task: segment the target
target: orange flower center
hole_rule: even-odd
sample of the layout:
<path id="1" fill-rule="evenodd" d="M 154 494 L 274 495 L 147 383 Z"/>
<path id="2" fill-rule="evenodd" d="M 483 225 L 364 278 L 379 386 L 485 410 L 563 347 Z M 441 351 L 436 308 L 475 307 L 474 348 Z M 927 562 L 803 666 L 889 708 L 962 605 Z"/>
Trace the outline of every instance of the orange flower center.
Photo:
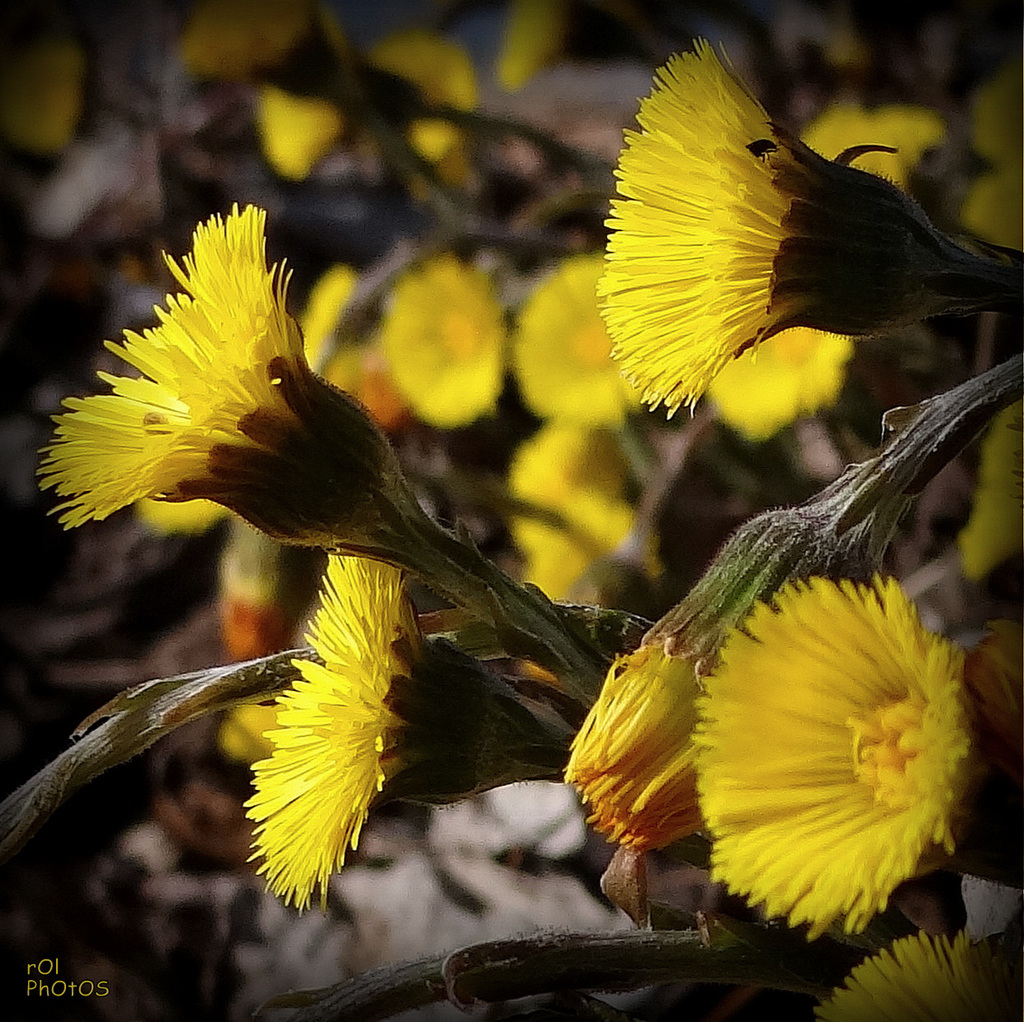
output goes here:
<path id="1" fill-rule="evenodd" d="M 905 809 L 913 805 L 916 797 L 916 787 L 908 775 L 912 773 L 914 760 L 923 749 L 923 734 L 920 726 L 925 707 L 920 699 L 908 698 L 879 708 L 862 720 L 851 719 L 848 723 L 853 732 L 853 750 L 854 768 L 857 778 L 873 790 L 875 804 L 882 803 L 894 809 Z"/>
<path id="2" fill-rule="evenodd" d="M 584 325 L 574 333 L 571 342 L 573 354 L 578 363 L 588 368 L 601 368 L 610 364 L 611 350 L 611 343 L 604 325 L 600 320 L 596 319 Z"/>
<path id="3" fill-rule="evenodd" d="M 480 348 L 479 330 L 473 319 L 460 309 L 450 309 L 445 312 L 442 322 L 442 334 L 443 342 L 449 353 L 458 361 L 466 361 L 472 358 Z"/>
<path id="4" fill-rule="evenodd" d="M 796 365 L 804 363 L 810 356 L 819 342 L 821 336 L 819 332 L 807 327 L 794 327 L 781 332 L 765 343 L 770 345 L 773 353 L 780 361 Z"/>

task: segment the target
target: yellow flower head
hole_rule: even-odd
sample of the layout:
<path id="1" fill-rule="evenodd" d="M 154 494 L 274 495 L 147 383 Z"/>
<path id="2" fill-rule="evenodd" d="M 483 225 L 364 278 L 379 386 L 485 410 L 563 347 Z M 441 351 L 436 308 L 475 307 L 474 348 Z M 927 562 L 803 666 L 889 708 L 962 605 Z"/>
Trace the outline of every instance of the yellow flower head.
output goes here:
<path id="1" fill-rule="evenodd" d="M 955 828 L 974 769 L 963 685 L 964 655 L 955 645 L 922 629 L 914 608 L 895 581 L 876 578 L 870 586 L 817 578 L 789 584 L 777 593 L 773 605 L 758 604 L 741 629 L 730 634 L 697 708 L 698 780 L 701 810 L 713 836 L 712 877 L 764 906 L 770 915 L 788 915 L 791 925 L 810 923 L 810 939 L 819 936 L 837 916 L 845 915 L 847 932 L 861 931 L 899 883 L 929 866 L 942 850 L 953 852 Z"/>
<path id="2" fill-rule="evenodd" d="M 565 772 L 566 781 L 576 786 L 590 810 L 588 822 L 611 840 L 641 850 L 661 847 L 695 832 L 700 826 L 695 787 L 694 754 L 691 736 L 695 720 L 695 700 L 698 690 L 692 665 L 684 659 L 668 657 L 659 646 L 645 646 L 613 663 L 599 696 L 573 742 L 571 756 Z"/>
<path id="3" fill-rule="evenodd" d="M 514 344 L 514 364 L 525 402 L 538 415 L 586 425 L 619 425 L 623 421 L 631 392 L 611 357 L 611 342 L 597 305 L 596 286 L 604 265 L 601 254 L 569 257 L 533 291 L 522 308 Z"/>
<path id="4" fill-rule="evenodd" d="M 1003 619 L 989 622 L 986 637 L 966 655 L 965 680 L 977 726 L 980 747 L 985 758 L 999 767 L 1020 786 L 1024 786 L 1024 698 L 1022 672 L 1024 661 L 1024 631 L 1020 622 Z"/>
<path id="5" fill-rule="evenodd" d="M 853 164 L 859 168 L 886 178 L 905 191 L 909 186 L 909 175 L 926 150 L 938 144 L 945 135 L 945 123 L 940 115 L 926 108 L 907 104 L 891 104 L 868 109 L 849 103 L 834 103 L 825 109 L 807 125 L 802 133 L 802 140 L 814 150 L 828 159 L 834 159 L 847 148 L 863 145 L 877 145 L 897 149 L 895 153 L 873 151 L 857 156 Z"/>
<path id="6" fill-rule="evenodd" d="M 986 942 L 972 945 L 966 932 L 960 932 L 951 942 L 947 936 L 932 937 L 923 932 L 896 940 L 891 947 L 865 960 L 852 971 L 842 988 L 835 990 L 830 999 L 815 1009 L 815 1018 L 821 1022 L 960 1022 L 1015 1022 L 1022 1016 L 1022 993 L 1020 956 L 1013 967 Z"/>
<path id="7" fill-rule="evenodd" d="M 313 26 L 315 9 L 314 0 L 194 0 L 180 42 L 182 60 L 190 72 L 196 76 L 232 80 L 248 80 L 261 72 L 281 64 Z"/>
<path id="8" fill-rule="evenodd" d="M 256 121 L 262 149 L 270 166 L 285 179 L 299 181 L 306 178 L 315 164 L 332 149 L 342 134 L 344 123 L 341 113 L 334 104 L 320 98 L 295 95 L 269 84 L 262 84 L 257 92 Z"/>
<path id="9" fill-rule="evenodd" d="M 775 123 L 706 42 L 699 41 L 695 53 L 675 56 L 657 72 L 654 89 L 638 110 L 639 132 L 628 131 L 617 171 L 620 197 L 612 202 L 606 269 L 599 286 L 604 316 L 625 375 L 643 390 L 643 400 L 655 407 L 663 403 L 671 415 L 682 404 L 692 406 L 731 358 L 791 327 L 802 326 L 853 336 L 871 334 L 943 312 L 960 313 L 991 306 L 997 295 L 1019 301 L 1019 272 L 968 252 L 941 234 L 894 184 L 845 163 L 826 160 Z"/>
<path id="10" fill-rule="evenodd" d="M 971 579 L 980 580 L 1006 559 L 1021 552 L 1024 542 L 1022 491 L 1022 423 L 1024 419 L 1024 403 L 1017 401 L 994 417 L 981 445 L 977 484 L 971 513 L 967 523 L 957 538 L 964 572 Z"/>
<path id="11" fill-rule="evenodd" d="M 1023 91 L 1024 65 L 1019 59 L 1007 63 L 978 91 L 974 111 L 973 148 L 988 162 L 989 167 L 979 175 L 968 191 L 961 214 L 964 225 L 979 237 L 1002 246 L 1021 249 L 1024 229 L 1024 171 L 1021 154 L 1024 131 Z"/>
<path id="12" fill-rule="evenodd" d="M 302 909 L 308 907 L 314 887 L 319 885 L 323 905 L 329 877 L 342 866 L 348 847 L 355 848 L 372 802 L 397 764 L 394 749 L 401 720 L 389 707 L 387 698 L 395 676 L 408 677 L 421 642 L 399 569 L 360 558 L 330 558 L 320 605 L 307 638 L 325 663 L 294 661 L 303 677 L 279 698 L 278 727 L 267 734 L 274 748 L 269 758 L 254 764 L 255 795 L 245 804 L 255 824 L 253 857 L 263 859 L 259 870 L 275 893 Z"/>
<path id="13" fill-rule="evenodd" d="M 502 386 L 505 332 L 502 308 L 494 296 L 490 280 L 484 272 L 445 253 L 406 273 L 397 283 L 381 328 L 385 353 L 392 370 L 395 383 L 418 416 L 430 424 L 445 428 L 465 425 L 493 410 Z"/>
<path id="14" fill-rule="evenodd" d="M 196 229 L 192 255 L 167 263 L 185 292 L 167 298 L 167 309 L 156 308 L 160 324 L 139 334 L 127 330 L 123 344 L 108 342 L 107 347 L 143 374 L 137 378 L 100 373 L 112 393 L 65 400 L 69 412 L 56 416 L 56 440 L 43 451 L 41 487 L 53 487 L 65 501 L 57 507 L 67 528 L 104 517 L 144 496 L 173 501 L 207 498 L 224 505 L 278 539 L 333 548 L 346 538 L 364 544 L 389 504 L 383 489 L 400 473 L 392 450 L 359 407 L 312 374 L 305 359 L 299 327 L 285 310 L 286 275 L 281 267 L 265 265 L 264 211 L 235 208 L 225 221 L 217 215 Z"/>
<path id="15" fill-rule="evenodd" d="M 853 341 L 848 336 L 824 332 L 805 327 L 793 327 L 774 336 L 771 341 L 743 354 L 725 366 L 709 385 L 708 393 L 718 407 L 722 419 L 739 432 L 756 441 L 765 440 L 802 415 L 808 415 L 835 403 L 842 388 L 846 365 L 853 353 Z"/>
<path id="16" fill-rule="evenodd" d="M 549 521 L 537 516 L 515 515 L 511 521 L 513 535 L 526 560 L 523 576 L 538 586 L 553 599 L 564 599 L 592 562 L 614 550 L 627 535 L 634 519 L 633 510 L 624 498 L 624 465 L 610 434 L 552 421 L 519 447 L 509 468 L 509 488 L 512 495 L 555 513 L 560 521 Z"/>
<path id="17" fill-rule="evenodd" d="M 738 353 L 768 331 L 773 262 L 786 233 L 782 223 L 790 202 L 774 185 L 770 155 L 778 149 L 777 135 L 764 110 L 703 40 L 692 54 L 676 55 L 657 72 L 653 94 L 642 102 L 637 117 L 641 132 L 628 130 L 617 172 L 621 197 L 612 202 L 606 271 L 599 285 L 605 319 L 625 375 L 643 390 L 643 400 L 655 407 L 663 402 L 671 413 L 682 404 L 694 404 L 715 374 Z"/>
<path id="18" fill-rule="evenodd" d="M 510 0 L 495 71 L 497 81 L 506 91 L 515 92 L 522 88 L 539 70 L 553 63 L 561 53 L 570 15 L 569 0 Z"/>
<path id="19" fill-rule="evenodd" d="M 11 146 L 38 156 L 53 156 L 60 152 L 72 138 L 82 110 L 86 60 L 82 47 L 73 38 L 47 35 L 17 48 L 0 47 L 0 134 Z"/>
<path id="20" fill-rule="evenodd" d="M 41 484 L 68 498 L 61 521 L 69 527 L 103 517 L 143 496 L 188 498 L 205 494 L 183 492 L 184 482 L 209 476 L 208 457 L 217 442 L 246 443 L 238 424 L 258 409 L 288 412 L 269 366 L 282 361 L 305 367 L 299 330 L 284 309 L 287 278 L 277 266 L 267 269 L 264 250 L 265 213 L 249 206 L 240 213 L 236 206 L 225 222 L 217 215 L 195 230 L 193 252 L 179 264 L 167 257 L 168 266 L 186 293 L 167 297 L 167 309 L 155 308 L 160 324 L 139 334 L 126 330 L 124 344 L 108 342 L 106 347 L 143 374 L 140 378 L 98 374 L 113 390 L 111 394 L 65 400 L 71 412 L 57 416 L 56 442 L 45 450 Z"/>

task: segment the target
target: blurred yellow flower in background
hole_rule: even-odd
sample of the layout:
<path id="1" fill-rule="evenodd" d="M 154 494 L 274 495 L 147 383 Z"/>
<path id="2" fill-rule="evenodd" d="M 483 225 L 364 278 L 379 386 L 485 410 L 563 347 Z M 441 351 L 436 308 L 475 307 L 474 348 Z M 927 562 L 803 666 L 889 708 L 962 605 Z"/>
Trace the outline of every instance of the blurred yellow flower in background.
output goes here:
<path id="1" fill-rule="evenodd" d="M 279 726 L 278 713 L 281 704 L 275 703 L 271 705 L 257 704 L 248 704 L 236 707 L 226 715 L 219 729 L 217 738 L 220 748 L 230 758 L 250 765 L 272 755 L 274 746 L 267 733 Z"/>
<path id="2" fill-rule="evenodd" d="M 136 515 L 157 534 L 199 534 L 211 528 L 230 514 L 228 509 L 210 500 L 198 499 L 173 503 L 149 498 L 143 498 L 135 503 L 134 508 Z"/>
<path id="3" fill-rule="evenodd" d="M 603 256 L 598 253 L 571 257 L 563 261 L 533 290 L 522 307 L 513 341 L 513 363 L 526 405 L 539 416 L 587 425 L 621 425 L 633 393 L 611 356 L 611 342 L 598 308 L 596 287 L 603 268 Z"/>
<path id="4" fill-rule="evenodd" d="M 934 866 L 944 851 L 951 854 L 974 764 L 964 689 L 964 654 L 958 647 L 922 628 L 915 609 L 894 580 L 877 578 L 869 585 L 815 578 L 783 587 L 770 604 L 761 603 L 723 645 L 720 664 L 705 682 L 696 733 L 700 806 L 712 838 L 711 877 L 792 924 L 810 923 L 809 939 L 821 935 L 836 918 L 844 915 L 846 932 L 861 931 L 902 881 Z"/>
<path id="5" fill-rule="evenodd" d="M 313 26 L 316 7 L 314 0 L 194 0 L 180 39 L 181 58 L 188 70 L 199 77 L 244 81 L 281 64 Z"/>
<path id="6" fill-rule="evenodd" d="M 358 279 L 358 271 L 344 264 L 335 264 L 323 273 L 310 291 L 304 311 L 299 320 L 303 333 L 307 358 L 323 377 L 361 402 L 376 422 L 387 432 L 394 431 L 406 422 L 410 415 L 408 404 L 394 382 L 378 336 L 364 343 L 335 345 L 333 340 L 336 329 Z"/>
<path id="7" fill-rule="evenodd" d="M 261 84 L 258 89 L 256 103 L 256 123 L 262 150 L 270 166 L 283 177 L 289 180 L 300 181 L 307 177 L 315 164 L 331 150 L 340 138 L 344 129 L 344 118 L 336 105 L 320 98 L 295 95 L 269 84 Z"/>
<path id="8" fill-rule="evenodd" d="M 697 804 L 692 732 L 696 717 L 695 702 L 699 690 L 692 665 L 684 659 L 668 657 L 659 646 L 643 646 L 612 664 L 600 693 L 573 742 L 564 778 L 578 789 L 590 812 L 588 822 L 612 841 L 641 850 L 659 848 L 695 832 L 702 826 Z"/>
<path id="9" fill-rule="evenodd" d="M 53 156 L 60 152 L 72 139 L 82 111 L 84 86 L 87 67 L 85 53 L 76 40 L 67 36 L 45 35 L 15 49 L 10 43 L 0 51 L 0 136 L 13 147 L 38 156 Z"/>
<path id="10" fill-rule="evenodd" d="M 1024 549 L 1024 489 L 1022 485 L 1022 451 L 1024 447 L 1024 403 L 1018 401 L 999 413 L 992 421 L 982 441 L 976 487 L 970 517 L 956 539 L 964 572 L 971 579 L 980 580 L 1002 562 Z"/>
<path id="11" fill-rule="evenodd" d="M 755 441 L 767 439 L 802 415 L 809 415 L 835 402 L 843 386 L 847 364 L 853 354 L 853 341 L 850 337 L 801 327 L 794 327 L 779 333 L 756 349 L 745 352 L 724 367 L 709 385 L 708 393 L 718 407 L 721 418 L 740 433 Z"/>
<path id="12" fill-rule="evenodd" d="M 259 870 L 275 893 L 300 909 L 308 907 L 313 890 L 319 885 L 321 905 L 325 905 L 329 876 L 343 865 L 348 848 L 355 848 L 371 805 L 395 763 L 396 732 L 402 720 L 388 707 L 387 697 L 395 675 L 407 677 L 422 640 L 398 568 L 360 558 L 330 557 L 319 608 L 307 638 L 325 663 L 295 660 L 302 677 L 278 699 L 277 728 L 266 734 L 274 748 L 269 758 L 254 763 L 255 795 L 245 804 L 255 824 L 253 857 L 263 859 Z"/>
<path id="13" fill-rule="evenodd" d="M 405 273 L 397 282 L 380 328 L 384 351 L 392 371 L 394 382 L 417 416 L 435 426 L 446 428 L 466 425 L 494 409 L 503 384 L 505 331 L 504 315 L 487 274 L 447 253 L 433 258 Z"/>
<path id="14" fill-rule="evenodd" d="M 939 114 L 926 108 L 909 104 L 891 104 L 868 108 L 849 103 L 832 103 L 806 125 L 801 135 L 804 142 L 827 159 L 833 160 L 848 148 L 861 145 L 881 145 L 898 149 L 897 153 L 869 152 L 857 157 L 851 165 L 889 180 L 905 191 L 909 190 L 910 173 L 926 151 L 942 141 L 946 131 L 945 122 Z"/>
<path id="15" fill-rule="evenodd" d="M 319 276 L 308 294 L 304 310 L 298 318 L 303 337 L 306 358 L 313 368 L 320 372 L 332 356 L 333 339 L 343 311 L 351 296 L 359 277 L 358 270 L 345 264 L 333 264 Z"/>
<path id="16" fill-rule="evenodd" d="M 633 509 L 624 498 L 625 466 L 611 433 L 552 421 L 517 449 L 509 469 L 509 493 L 557 516 L 558 523 L 535 516 L 513 515 L 511 523 L 513 537 L 525 558 L 523 577 L 539 586 L 550 598 L 558 600 L 568 596 L 573 586 L 594 560 L 612 552 L 628 535 L 634 519 Z"/>
<path id="17" fill-rule="evenodd" d="M 990 164 L 975 180 L 967 194 L 960 216 L 965 227 L 981 238 L 999 245 L 1020 249 L 1024 240 L 1024 175 L 1021 153 L 1024 142 L 1024 64 L 1020 59 L 1006 63 L 978 92 L 974 108 L 972 142 L 974 150 Z"/>
<path id="18" fill-rule="evenodd" d="M 986 941 L 974 945 L 964 930 L 951 940 L 944 935 L 933 937 L 923 932 L 900 939 L 855 967 L 841 988 L 814 1010 L 817 1022 L 990 1022 L 1015 1022 L 1023 1015 L 1020 955 L 1014 955 L 1014 965 Z"/>
<path id="19" fill-rule="evenodd" d="M 368 53 L 369 60 L 379 68 L 409 80 L 419 88 L 428 103 L 449 106 L 459 110 L 471 110 L 477 105 L 478 93 L 475 73 L 470 57 L 459 44 L 436 33 L 420 29 L 412 29 L 395 33 L 373 46 Z M 458 183 L 464 179 L 466 171 L 464 148 L 465 138 L 459 129 L 443 118 L 418 118 L 409 126 L 410 142 L 423 158 L 437 165 L 445 179 Z"/>
<path id="20" fill-rule="evenodd" d="M 497 81 L 507 92 L 519 91 L 538 71 L 553 63 L 561 53 L 569 19 L 569 0 L 509 0 L 495 70 Z"/>

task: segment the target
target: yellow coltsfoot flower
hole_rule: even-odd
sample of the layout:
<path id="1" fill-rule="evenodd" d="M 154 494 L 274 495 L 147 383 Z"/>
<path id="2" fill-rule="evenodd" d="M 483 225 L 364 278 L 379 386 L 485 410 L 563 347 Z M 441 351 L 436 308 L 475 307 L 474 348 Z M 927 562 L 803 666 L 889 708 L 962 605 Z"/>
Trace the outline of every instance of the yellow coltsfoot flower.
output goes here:
<path id="1" fill-rule="evenodd" d="M 277 700 L 277 727 L 264 735 L 274 746 L 269 757 L 254 764 L 255 793 L 246 806 L 255 824 L 254 853 L 273 891 L 301 909 L 307 907 L 316 886 L 324 903 L 329 875 L 343 865 L 348 848 L 355 848 L 372 805 L 400 797 L 436 804 L 455 801 L 513 780 L 559 777 L 568 739 L 563 728 L 539 721 L 519 701 L 507 685 L 448 642 L 422 639 L 399 569 L 362 558 L 333 557 L 329 560 L 319 607 L 307 638 L 323 662 L 293 661 L 302 677 Z"/>
<path id="2" fill-rule="evenodd" d="M 262 84 L 257 91 L 255 117 L 262 150 L 270 166 L 284 178 L 294 181 L 304 180 L 315 166 L 335 145 L 341 137 L 345 126 L 344 118 L 336 105 L 321 98 L 295 95 L 270 84 Z"/>
<path id="3" fill-rule="evenodd" d="M 350 847 L 355 848 L 371 804 L 398 763 L 394 754 L 401 720 L 387 703 L 396 676 L 408 677 L 422 642 L 399 569 L 361 558 L 330 558 L 319 608 L 307 639 L 325 662 L 293 661 L 303 677 L 278 699 L 277 727 L 266 735 L 274 747 L 270 757 L 254 764 L 255 795 L 245 804 L 255 824 L 254 857 L 263 859 L 259 870 L 275 893 L 302 909 L 308 907 L 315 886 L 319 885 L 323 904 L 329 876 L 340 868 Z"/>
<path id="4" fill-rule="evenodd" d="M 770 342 L 747 351 L 727 364 L 709 384 L 708 392 L 726 423 L 753 441 L 764 441 L 796 419 L 833 405 L 840 394 L 854 349 L 853 338 L 797 325 L 774 336 Z M 926 149 L 939 143 L 946 130 L 941 116 L 923 107 L 894 104 L 868 109 L 850 104 L 831 104 L 802 131 L 802 140 L 814 151 L 831 160 L 867 141 L 880 147 L 858 152 L 853 165 L 892 182 L 906 192 L 910 173 Z"/>
<path id="5" fill-rule="evenodd" d="M 445 429 L 467 424 L 494 409 L 503 381 L 505 327 L 502 309 L 494 294 L 491 282 L 483 271 L 444 253 L 409 271 L 397 283 L 381 328 L 384 349 L 397 386 L 416 414 L 424 421 Z"/>
<path id="6" fill-rule="evenodd" d="M 526 405 L 539 416 L 586 425 L 621 425 L 634 395 L 611 357 L 611 341 L 599 312 L 596 289 L 604 263 L 600 253 L 567 257 L 530 295 L 522 307 L 513 344 L 513 362 Z"/>
<path id="7" fill-rule="evenodd" d="M 896 940 L 891 947 L 867 959 L 853 970 L 842 987 L 814 1011 L 818 1022 L 1002 1022 L 1016 1022 L 1022 1015 L 1021 965 L 1018 955 L 1015 966 L 995 952 L 988 942 L 972 944 L 966 932 L 961 932 L 951 941 L 947 936 L 931 937 L 924 932 Z"/>
<path id="8" fill-rule="evenodd" d="M 755 351 L 748 351 L 726 365 L 709 385 L 708 393 L 718 408 L 722 420 L 751 440 L 760 441 L 767 439 L 802 415 L 812 414 L 836 401 L 844 383 L 847 364 L 854 353 L 851 337 L 800 327 L 794 327 L 778 334 Z"/>
<path id="9" fill-rule="evenodd" d="M 809 938 L 817 937 L 838 917 L 845 916 L 846 932 L 861 931 L 901 882 L 931 867 L 953 849 L 976 767 L 964 690 L 964 653 L 945 639 L 926 631 L 896 581 L 877 578 L 869 585 L 815 578 L 785 585 L 770 604 L 758 604 L 742 626 L 725 640 L 718 667 L 705 682 L 706 693 L 698 702 L 698 786 L 701 810 L 714 840 L 711 859 L 712 876 L 776 916 L 787 915 L 791 925 L 810 924 Z"/>
<path id="10" fill-rule="evenodd" d="M 969 254 L 935 229 L 920 209 L 892 183 L 847 165 L 858 154 L 851 150 L 834 162 L 824 159 L 772 121 L 746 87 L 703 40 L 692 53 L 674 56 L 657 73 L 652 94 L 641 103 L 637 118 L 641 131 L 628 130 L 617 170 L 619 196 L 612 204 L 606 269 L 598 288 L 617 360 L 652 408 L 664 403 L 669 413 L 698 400 L 716 374 L 735 356 L 788 328 L 805 326 L 845 335 L 869 334 L 944 312 L 960 312 L 1020 301 L 1021 277 L 1013 266 Z"/>
<path id="11" fill-rule="evenodd" d="M 509 467 L 509 493 L 553 514 L 554 521 L 538 515 L 513 515 L 511 526 L 514 538 L 525 559 L 523 576 L 553 599 L 566 599 L 579 579 L 594 561 L 611 553 L 628 536 L 636 514 L 625 498 L 625 465 L 611 433 L 552 420 L 518 448 Z"/>
<path id="12" fill-rule="evenodd" d="M 698 689 L 693 667 L 686 659 L 670 657 L 658 646 L 643 646 L 630 655 L 618 659 L 610 669 L 599 696 L 573 742 L 571 756 L 565 772 L 566 781 L 576 786 L 590 810 L 588 822 L 611 840 L 640 851 L 662 847 L 697 831 L 701 826 L 696 797 L 693 744 L 691 740 Z"/>
<path id="13" fill-rule="evenodd" d="M 657 72 L 652 96 L 642 101 L 637 118 L 641 131 L 625 131 L 626 144 L 616 172 L 621 197 L 612 201 L 606 271 L 599 284 L 604 316 L 625 376 L 643 390 L 643 400 L 654 407 L 664 403 L 670 412 L 697 401 L 712 377 L 739 352 L 765 334 L 769 328 L 773 261 L 788 233 L 782 225 L 790 203 L 776 187 L 770 158 L 782 144 L 762 107 L 702 40 L 694 53 L 675 56 Z"/>
<path id="14" fill-rule="evenodd" d="M 352 542 L 367 544 L 388 512 L 401 472 L 386 439 L 353 401 L 314 375 L 305 360 L 301 331 L 284 306 L 288 278 L 282 266 L 265 264 L 265 212 L 250 206 L 223 219 L 216 215 L 195 230 L 193 252 L 178 263 L 168 257 L 168 265 L 185 292 L 167 297 L 167 309 L 156 307 L 159 325 L 140 334 L 126 330 L 124 343 L 107 342 L 107 348 L 143 375 L 135 377 L 98 373 L 112 393 L 65 400 L 69 412 L 56 416 L 55 441 L 43 450 L 40 484 L 66 499 L 57 509 L 66 528 L 101 518 L 145 496 L 173 502 L 206 497 L 230 509 L 279 540 L 330 547 Z"/>

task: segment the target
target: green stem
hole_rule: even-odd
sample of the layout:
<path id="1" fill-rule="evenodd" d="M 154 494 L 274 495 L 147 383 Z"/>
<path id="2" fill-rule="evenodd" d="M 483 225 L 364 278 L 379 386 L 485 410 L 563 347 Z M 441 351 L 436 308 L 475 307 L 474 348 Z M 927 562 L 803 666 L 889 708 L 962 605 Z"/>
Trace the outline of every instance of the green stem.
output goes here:
<path id="1" fill-rule="evenodd" d="M 883 416 L 884 442 L 877 456 L 850 467 L 834 482 L 801 506 L 768 511 L 747 522 L 730 538 L 686 598 L 654 625 L 644 641 L 662 643 L 670 654 L 690 657 L 700 673 L 710 669 L 725 634 L 743 621 L 755 601 L 767 599 L 787 580 L 814 575 L 866 579 L 878 569 L 903 513 L 925 484 L 969 443 L 997 412 L 1021 394 L 1024 359 L 1019 355 L 954 388 L 911 407 L 892 409 Z"/>

